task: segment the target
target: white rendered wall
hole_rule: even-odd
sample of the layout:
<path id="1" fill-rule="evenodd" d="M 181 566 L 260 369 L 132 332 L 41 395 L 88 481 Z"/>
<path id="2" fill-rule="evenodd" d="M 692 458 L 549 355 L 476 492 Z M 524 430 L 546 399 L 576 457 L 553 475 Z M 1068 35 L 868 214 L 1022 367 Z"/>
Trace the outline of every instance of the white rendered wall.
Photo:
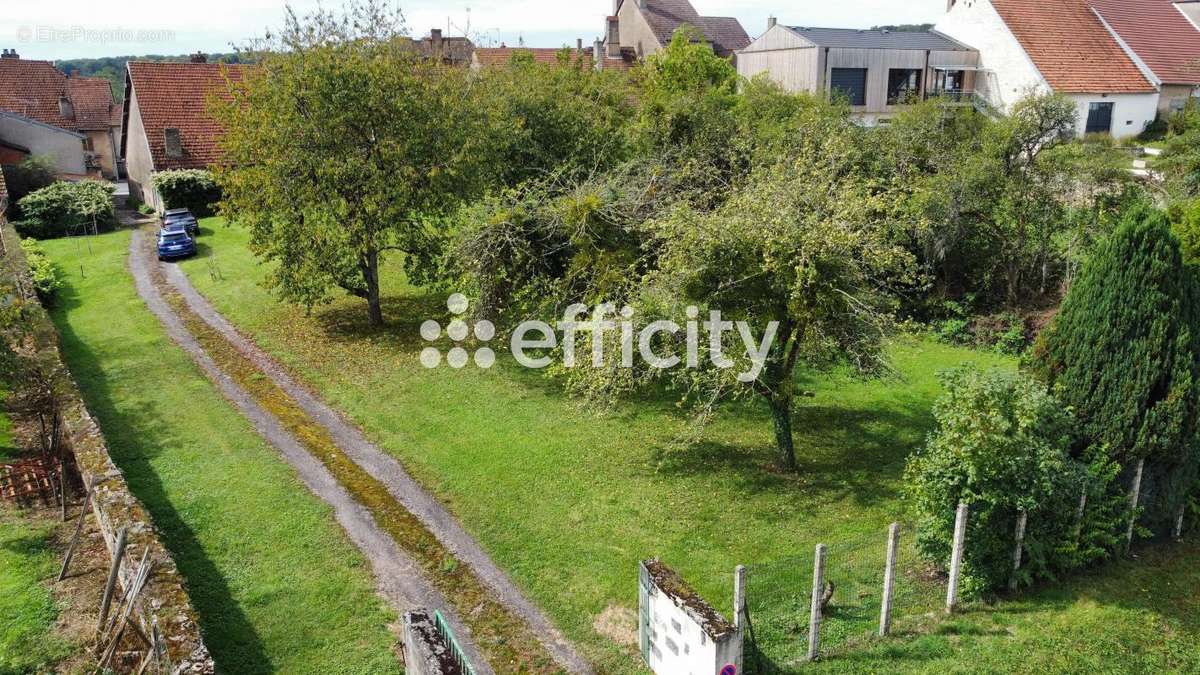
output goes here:
<path id="1" fill-rule="evenodd" d="M 980 51 L 980 67 L 986 71 L 977 76 L 976 91 L 1000 111 L 1008 112 L 1015 102 L 1033 93 L 1049 93 L 1050 87 L 995 9 L 988 0 L 961 0 L 935 25 L 935 30 Z"/>
<path id="2" fill-rule="evenodd" d="M 1090 103 L 1100 103 L 1109 102 L 1114 103 L 1112 130 L 1113 137 L 1118 139 L 1137 135 L 1143 132 L 1147 126 L 1155 120 L 1158 110 L 1159 93 L 1155 92 L 1146 94 L 1070 94 L 1066 95 L 1077 103 L 1078 121 L 1077 126 L 1080 136 L 1085 132 Z"/>

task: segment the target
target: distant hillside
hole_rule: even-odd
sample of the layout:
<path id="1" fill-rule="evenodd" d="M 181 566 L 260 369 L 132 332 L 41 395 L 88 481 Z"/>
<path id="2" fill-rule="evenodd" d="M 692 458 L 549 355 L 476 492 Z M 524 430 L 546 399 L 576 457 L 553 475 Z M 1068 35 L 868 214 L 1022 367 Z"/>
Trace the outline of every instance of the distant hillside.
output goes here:
<path id="1" fill-rule="evenodd" d="M 888 30 L 894 32 L 925 32 L 930 30 L 935 26 L 931 22 L 924 24 L 910 24 L 892 25 L 874 26 L 870 30 Z"/>
<path id="2" fill-rule="evenodd" d="M 187 62 L 191 55 L 170 56 L 166 55 L 143 55 L 141 56 L 120 56 L 91 59 L 82 59 L 60 60 L 55 62 L 56 67 L 66 74 L 74 74 L 87 77 L 101 77 L 109 80 L 112 84 L 114 96 L 118 102 L 123 101 L 124 93 L 125 64 L 130 61 Z M 208 58 L 209 62 L 242 63 L 238 54 L 209 54 Z"/>

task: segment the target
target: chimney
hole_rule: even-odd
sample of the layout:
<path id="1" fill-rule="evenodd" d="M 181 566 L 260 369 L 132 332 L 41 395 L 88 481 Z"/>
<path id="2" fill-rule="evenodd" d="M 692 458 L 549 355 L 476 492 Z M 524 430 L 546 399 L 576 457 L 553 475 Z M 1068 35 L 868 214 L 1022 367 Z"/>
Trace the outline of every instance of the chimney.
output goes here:
<path id="1" fill-rule="evenodd" d="M 190 63 L 201 64 L 207 63 L 207 55 L 204 53 L 199 51 L 191 55 L 189 59 Z"/>
<path id="2" fill-rule="evenodd" d="M 179 158 L 183 157 L 183 152 L 181 134 L 179 128 L 164 128 L 164 139 L 165 153 L 168 158 Z"/>
<path id="3" fill-rule="evenodd" d="M 582 38 L 577 38 L 577 49 L 576 47 L 577 52 L 582 52 L 583 50 L 583 42 Z"/>
<path id="4" fill-rule="evenodd" d="M 443 47 L 443 33 L 441 29 L 435 29 L 430 30 L 431 45 L 435 54 L 440 54 Z"/>
<path id="5" fill-rule="evenodd" d="M 610 17 L 608 29 L 607 44 L 608 57 L 614 57 L 619 56 L 621 47 L 620 42 L 619 20 L 615 17 Z"/>
<path id="6" fill-rule="evenodd" d="M 768 18 L 767 25 L 768 30 L 773 29 L 777 25 L 777 21 L 776 17 L 772 16 Z"/>
<path id="7" fill-rule="evenodd" d="M 603 56 L 603 41 L 598 38 L 594 41 L 593 50 L 593 58 L 598 68 L 602 68 Z"/>
<path id="8" fill-rule="evenodd" d="M 59 108 L 60 116 L 65 119 L 74 119 L 75 115 L 73 105 L 70 99 L 65 96 L 59 97 Z"/>
<path id="9" fill-rule="evenodd" d="M 9 49 L 5 48 L 1 54 L 0 52 L 0 58 L 7 59 L 19 59 L 19 55 L 15 49 Z"/>

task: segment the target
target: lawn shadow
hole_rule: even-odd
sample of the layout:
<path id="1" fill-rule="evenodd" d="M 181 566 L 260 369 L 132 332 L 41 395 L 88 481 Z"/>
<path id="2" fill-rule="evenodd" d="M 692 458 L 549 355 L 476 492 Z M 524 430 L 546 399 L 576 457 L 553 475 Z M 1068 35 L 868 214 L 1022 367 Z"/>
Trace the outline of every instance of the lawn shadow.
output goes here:
<path id="1" fill-rule="evenodd" d="M 122 471 L 133 493 L 149 512 L 165 546 L 171 553 L 186 581 L 189 595 L 198 613 L 206 644 L 220 667 L 227 672 L 265 674 L 275 671 L 260 637 L 235 598 L 225 578 L 205 552 L 195 533 L 178 512 L 151 463 L 152 459 L 171 450 L 167 439 L 161 438 L 161 430 L 170 428 L 169 421 L 145 407 L 134 414 L 122 412 L 114 402 L 112 385 L 100 361 L 59 314 L 55 313 L 65 360 L 81 390 L 88 409 L 98 420 L 114 461 Z M 79 306 L 81 300 L 69 282 L 61 291 L 60 312 Z"/>

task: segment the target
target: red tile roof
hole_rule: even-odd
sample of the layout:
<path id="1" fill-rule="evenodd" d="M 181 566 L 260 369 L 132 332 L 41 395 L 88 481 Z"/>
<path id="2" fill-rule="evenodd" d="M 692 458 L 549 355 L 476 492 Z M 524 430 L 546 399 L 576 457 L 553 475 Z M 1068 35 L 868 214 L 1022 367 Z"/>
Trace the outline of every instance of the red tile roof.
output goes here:
<path id="1" fill-rule="evenodd" d="M 1200 32 L 1183 13 L 1168 0 L 1090 0 L 1091 5 L 1162 83 L 1200 85 Z"/>
<path id="2" fill-rule="evenodd" d="M 222 154 L 217 145 L 223 130 L 208 112 L 209 95 L 230 96 L 225 77 L 238 82 L 244 75 L 246 66 L 225 64 L 191 63 L 128 62 L 128 72 L 131 91 L 126 96 L 135 97 L 156 170 L 191 168 L 204 168 L 220 161 Z M 165 132 L 167 128 L 179 129 L 183 150 L 183 157 L 167 157 L 165 149 Z"/>
<path id="3" fill-rule="evenodd" d="M 110 82 L 101 78 L 68 77 L 47 61 L 0 58 L 0 110 L 27 117 L 46 124 L 74 131 L 99 130 L 107 129 L 120 123 L 120 107 L 114 103 Z M 65 118 L 60 107 L 60 99 L 65 97 L 71 102 L 74 114 Z"/>
<path id="4" fill-rule="evenodd" d="M 562 48 L 528 48 L 522 47 L 516 48 L 501 47 L 497 48 L 476 48 L 474 52 L 477 62 L 483 66 L 507 65 L 518 54 L 530 56 L 535 62 L 556 65 L 560 62 L 560 58 L 564 51 Z M 575 55 L 573 48 L 567 53 L 569 59 L 574 60 Z"/>
<path id="5" fill-rule="evenodd" d="M 1149 81 L 1091 9 L 1086 0 L 991 0 L 994 6 L 1043 76 L 1054 90 L 1067 93 L 1152 93 L 1157 88 Z"/>

